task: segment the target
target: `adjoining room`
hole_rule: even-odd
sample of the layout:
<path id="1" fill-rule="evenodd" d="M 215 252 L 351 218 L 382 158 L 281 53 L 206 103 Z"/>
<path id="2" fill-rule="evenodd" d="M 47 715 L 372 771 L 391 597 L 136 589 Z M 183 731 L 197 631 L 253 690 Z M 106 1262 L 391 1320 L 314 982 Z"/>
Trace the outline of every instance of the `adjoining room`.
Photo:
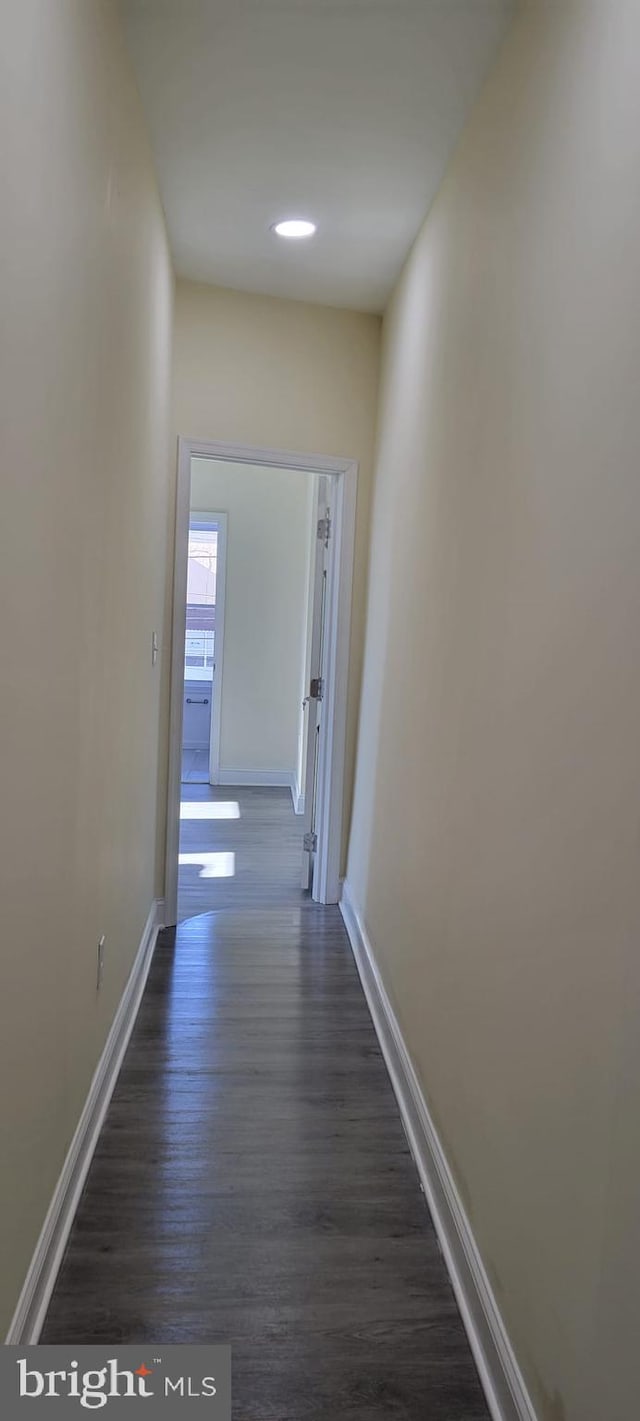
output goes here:
<path id="1" fill-rule="evenodd" d="M 315 822 L 321 725 L 321 697 L 310 697 L 311 655 L 322 661 L 325 646 L 326 576 L 320 560 L 318 525 L 318 502 L 330 497 L 327 479 L 309 471 L 193 456 L 191 463 L 183 699 L 178 918 L 253 901 L 299 905 L 310 900 L 308 854 L 303 858 L 306 822 Z M 314 613 L 319 632 L 314 652 Z M 307 744 L 311 719 L 313 744 Z"/>

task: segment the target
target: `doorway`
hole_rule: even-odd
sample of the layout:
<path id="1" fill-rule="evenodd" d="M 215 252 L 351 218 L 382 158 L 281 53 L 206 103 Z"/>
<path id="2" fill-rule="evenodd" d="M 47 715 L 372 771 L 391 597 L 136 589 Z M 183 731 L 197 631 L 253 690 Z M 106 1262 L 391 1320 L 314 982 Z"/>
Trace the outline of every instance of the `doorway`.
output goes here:
<path id="1" fill-rule="evenodd" d="M 357 474 L 354 461 L 179 440 L 174 590 L 169 786 L 167 814 L 166 922 L 177 921 L 178 857 L 182 874 L 191 874 L 195 912 L 226 905 L 234 884 L 207 885 L 206 878 L 235 878 L 237 854 L 221 845 L 223 836 L 242 843 L 243 822 L 263 836 L 268 860 L 276 845 L 286 846 L 288 870 L 295 854 L 297 899 L 329 904 L 339 901 L 346 727 L 346 701 Z M 293 532 L 277 523 L 277 480 L 287 482 L 296 503 L 307 506 L 306 589 L 308 600 L 303 659 L 295 696 L 298 729 L 295 751 L 283 749 L 282 733 L 289 711 L 268 715 L 272 696 L 276 702 L 292 669 L 281 653 L 293 618 L 301 622 L 300 595 L 286 579 Z M 209 782 L 195 777 L 182 784 L 183 755 L 203 731 L 190 732 L 196 711 L 203 719 L 211 709 Z M 215 513 L 203 511 L 201 493 L 208 477 L 213 486 L 226 492 Z M 264 571 L 265 550 L 278 541 L 277 580 L 269 584 Z M 225 665 L 220 664 L 220 593 L 226 598 Z M 253 539 L 242 552 L 243 528 L 237 501 L 247 504 L 245 520 Z M 252 902 L 268 891 L 269 883 L 259 875 L 251 884 Z M 205 852 L 197 837 L 204 822 L 211 840 Z M 221 579 L 221 528 L 225 524 L 225 577 Z M 233 630 L 243 613 L 245 630 L 242 638 Z M 203 695 L 189 697 L 189 682 Z"/>

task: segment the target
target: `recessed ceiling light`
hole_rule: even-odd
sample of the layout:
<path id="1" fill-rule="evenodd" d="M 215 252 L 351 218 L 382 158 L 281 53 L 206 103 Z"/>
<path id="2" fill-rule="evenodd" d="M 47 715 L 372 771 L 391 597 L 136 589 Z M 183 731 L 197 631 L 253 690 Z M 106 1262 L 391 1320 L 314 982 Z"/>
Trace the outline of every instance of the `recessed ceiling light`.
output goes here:
<path id="1" fill-rule="evenodd" d="M 272 230 L 278 235 L 285 238 L 296 239 L 304 238 L 312 236 L 316 230 L 316 224 L 308 220 L 302 219 L 287 219 L 273 224 Z"/>

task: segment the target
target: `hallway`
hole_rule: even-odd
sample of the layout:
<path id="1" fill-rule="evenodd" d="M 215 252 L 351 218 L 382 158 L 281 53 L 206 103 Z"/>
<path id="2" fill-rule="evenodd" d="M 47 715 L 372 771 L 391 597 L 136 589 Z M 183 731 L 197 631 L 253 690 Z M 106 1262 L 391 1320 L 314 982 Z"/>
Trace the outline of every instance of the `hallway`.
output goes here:
<path id="1" fill-rule="evenodd" d="M 384 1417 L 418 1421 L 485 1421 L 488 1415 L 473 1361 L 420 1189 L 338 909 L 304 908 L 227 910 L 195 918 L 161 934 L 139 1015 L 92 1166 L 41 1338 L 42 1342 L 232 1342 L 234 1415 L 240 1421 L 381 1421 Z"/>

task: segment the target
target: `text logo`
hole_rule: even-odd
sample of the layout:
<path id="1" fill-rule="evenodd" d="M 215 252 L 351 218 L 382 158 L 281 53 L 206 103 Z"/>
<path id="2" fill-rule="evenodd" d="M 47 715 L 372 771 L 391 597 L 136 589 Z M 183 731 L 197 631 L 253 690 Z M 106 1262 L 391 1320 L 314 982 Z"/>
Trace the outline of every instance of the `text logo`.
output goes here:
<path id="1" fill-rule="evenodd" d="M 185 1415 L 187 1406 L 195 1421 L 197 1409 L 205 1408 L 209 1421 L 231 1421 L 231 1356 L 229 1346 L 171 1346 L 150 1350 L 145 1354 L 133 1346 L 103 1348 L 92 1346 L 69 1347 L 45 1346 L 22 1349 L 7 1347 L 0 1349 L 0 1409 L 5 1412 L 4 1402 L 23 1402 L 30 1415 L 35 1415 L 35 1405 L 42 1404 L 44 1418 L 69 1418 L 77 1406 L 78 1413 L 126 1407 L 127 1417 L 135 1417 L 134 1404 L 153 1402 L 153 1417 L 159 1410 L 166 1418 Z"/>

